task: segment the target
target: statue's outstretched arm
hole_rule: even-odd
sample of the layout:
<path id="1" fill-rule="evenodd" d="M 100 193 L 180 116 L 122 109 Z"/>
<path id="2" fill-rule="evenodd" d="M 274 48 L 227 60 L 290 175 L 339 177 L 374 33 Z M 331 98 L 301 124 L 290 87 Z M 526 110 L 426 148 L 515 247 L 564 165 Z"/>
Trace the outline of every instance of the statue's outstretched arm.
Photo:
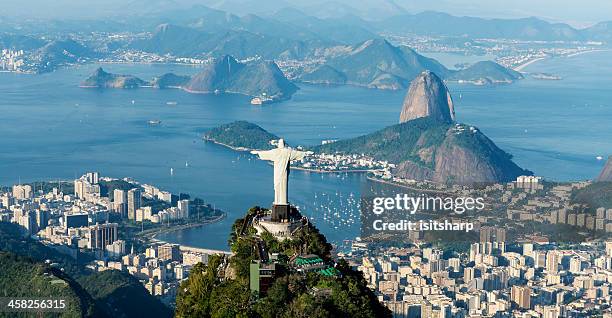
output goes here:
<path id="1" fill-rule="evenodd" d="M 257 150 L 251 151 L 251 155 L 252 154 L 258 155 L 261 160 L 268 160 L 273 161 L 277 158 L 276 149 L 272 149 L 274 150 L 261 151 Z"/>
<path id="2" fill-rule="evenodd" d="M 300 160 L 309 155 L 313 154 L 313 152 L 311 151 L 298 151 L 294 150 L 291 154 L 291 159 L 289 160 Z"/>

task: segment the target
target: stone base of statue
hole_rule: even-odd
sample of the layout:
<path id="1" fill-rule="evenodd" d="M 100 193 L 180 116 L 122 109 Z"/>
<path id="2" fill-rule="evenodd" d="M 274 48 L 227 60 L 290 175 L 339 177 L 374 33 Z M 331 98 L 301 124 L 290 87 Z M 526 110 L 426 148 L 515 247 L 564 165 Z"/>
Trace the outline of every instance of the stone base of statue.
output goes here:
<path id="1" fill-rule="evenodd" d="M 253 225 L 259 235 L 260 235 L 264 232 L 268 232 L 274 236 L 277 239 L 281 241 L 292 238 L 292 234 L 303 226 L 303 220 L 296 208 L 289 205 L 273 205 L 272 208 L 271 213 L 265 216 L 257 218 L 253 221 Z"/>
<path id="2" fill-rule="evenodd" d="M 276 222 L 280 222 L 285 220 L 289 220 L 290 212 L 290 206 L 288 205 L 281 205 L 273 204 L 272 207 L 271 217 L 271 221 Z"/>

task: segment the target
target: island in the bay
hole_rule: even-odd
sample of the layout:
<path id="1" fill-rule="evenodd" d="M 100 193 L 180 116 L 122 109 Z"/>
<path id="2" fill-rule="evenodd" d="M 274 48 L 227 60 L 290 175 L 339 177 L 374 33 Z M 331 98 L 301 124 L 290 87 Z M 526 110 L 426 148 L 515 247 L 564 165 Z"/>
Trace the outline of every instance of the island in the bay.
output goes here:
<path id="1" fill-rule="evenodd" d="M 211 93 L 215 94 L 226 93 L 240 94 L 253 97 L 252 104 L 260 104 L 288 99 L 298 90 L 297 86 L 287 79 L 283 73 L 274 62 L 261 60 L 242 63 L 231 56 L 226 55 L 203 67 L 201 71 L 192 77 L 170 73 L 159 76 L 150 81 L 146 81 L 131 75 L 122 75 L 107 73 L 100 67 L 79 85 L 85 88 L 122 88 L 126 89 L 144 87 L 167 88 L 179 88 L 191 93 Z"/>

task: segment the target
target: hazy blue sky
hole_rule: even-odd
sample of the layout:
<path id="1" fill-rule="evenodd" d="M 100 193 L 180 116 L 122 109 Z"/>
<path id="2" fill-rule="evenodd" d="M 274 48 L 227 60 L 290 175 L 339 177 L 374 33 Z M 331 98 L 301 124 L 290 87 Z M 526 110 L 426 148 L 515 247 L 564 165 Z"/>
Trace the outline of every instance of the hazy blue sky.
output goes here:
<path id="1" fill-rule="evenodd" d="M 176 7 L 184 7 L 196 4 L 202 4 L 234 12 L 239 14 L 252 13 L 262 14 L 271 13 L 283 7 L 293 6 L 317 15 L 341 14 L 351 11 L 367 18 L 372 18 L 388 15 L 403 9 L 411 13 L 427 10 L 436 10 L 458 15 L 489 17 L 506 17 L 510 18 L 532 16 L 537 16 L 553 21 L 564 21 L 578 26 L 606 20 L 612 20 L 612 1 L 608 0 L 450 0 L 435 0 L 431 1 L 415 0 L 255 0 L 96 0 L 2 0 L 2 11 L 0 15 L 41 17 L 72 18 L 82 17 L 87 18 L 130 13 L 155 8 L 165 10 Z"/>

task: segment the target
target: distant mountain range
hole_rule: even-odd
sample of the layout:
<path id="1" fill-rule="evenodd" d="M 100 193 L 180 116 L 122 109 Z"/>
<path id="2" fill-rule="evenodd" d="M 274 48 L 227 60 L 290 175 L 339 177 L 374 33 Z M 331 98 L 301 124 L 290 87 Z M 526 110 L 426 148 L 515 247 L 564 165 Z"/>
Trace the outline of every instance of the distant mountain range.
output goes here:
<path id="1" fill-rule="evenodd" d="M 255 10 L 261 15 L 249 14 L 240 16 L 200 5 L 190 7 L 166 4 L 163 11 L 139 2 L 144 8 L 141 14 L 129 17 L 87 21 L 47 21 L 42 24 L 18 23 L 12 18 L 11 27 L 0 29 L 0 48 L 24 49 L 32 54 L 27 59 L 29 71 L 40 72 L 52 71 L 60 66 L 107 56 L 118 50 L 132 49 L 163 55 L 168 54 L 179 57 L 219 57 L 231 55 L 239 59 L 257 56 L 267 59 L 329 60 L 326 66 L 319 69 L 308 69 L 312 74 L 302 74 L 302 80 L 314 83 L 342 83 L 379 88 L 405 88 L 410 80 L 424 69 L 432 70 L 446 80 L 462 80 L 475 83 L 504 82 L 517 79 L 516 74 L 478 65 L 479 71 L 461 72 L 452 77 L 434 61 L 419 55 L 403 46 L 399 50 L 384 46 L 381 34 L 410 34 L 444 37 L 446 43 L 464 43 L 481 38 L 558 41 L 585 41 L 590 40 L 608 42 L 612 41 L 612 21 L 602 22 L 586 29 L 577 29 L 562 23 L 550 23 L 537 18 L 509 19 L 490 19 L 454 16 L 438 12 L 407 13 L 401 9 L 381 20 L 364 20 L 347 7 L 343 15 L 331 14 L 326 18 L 314 17 L 294 8 L 279 6 L 277 10 Z M 132 32 L 139 35 L 150 31 L 145 37 L 109 39 L 105 41 L 96 41 L 63 39 L 56 36 L 77 29 L 81 32 Z M 393 2 L 386 1 L 377 8 L 392 13 Z M 343 12 L 342 6 L 328 4 L 329 12 Z M 350 57 L 333 53 L 337 51 L 350 51 Z M 33 36 L 52 32 L 51 37 Z M 372 57 L 372 65 L 362 64 Z"/>
<path id="2" fill-rule="evenodd" d="M 47 43 L 34 51 L 30 57 L 30 62 L 35 63 L 36 65 L 36 72 L 42 73 L 55 70 L 57 67 L 66 65 L 84 62 L 96 57 L 100 54 L 79 43 L 71 39 L 67 39 L 65 40 L 54 40 Z"/>
<path id="3" fill-rule="evenodd" d="M 224 11 L 200 5 L 196 5 L 189 8 L 178 8 L 154 12 L 133 18 L 134 23 L 142 25 L 150 25 L 169 24 L 192 28 L 205 33 L 223 33 L 229 31 L 247 31 L 251 33 L 300 41 L 316 40 L 326 42 L 346 43 L 350 44 L 362 41 L 377 36 L 374 32 L 360 25 L 366 22 L 360 20 L 357 24 L 355 19 L 335 18 L 328 18 L 324 19 L 313 17 L 295 9 L 278 7 L 273 11 L 269 11 L 265 14 L 256 15 L 251 12 L 240 16 Z"/>
<path id="4" fill-rule="evenodd" d="M 185 57 L 219 57 L 225 55 L 230 55 L 240 58 L 259 56 L 270 59 L 279 58 L 303 58 L 311 54 L 318 48 L 324 47 L 331 44 L 320 40 L 315 39 L 307 40 L 297 40 L 293 38 L 284 38 L 242 30 L 221 30 L 213 32 L 207 32 L 187 27 L 168 24 L 159 25 L 150 38 L 136 41 L 129 44 L 129 48 L 160 54 L 170 54 Z"/>
<path id="5" fill-rule="evenodd" d="M 537 18 L 507 19 L 488 19 L 473 17 L 459 17 L 439 12 L 428 11 L 416 14 L 407 14 L 391 17 L 375 24 L 376 29 L 392 32 L 406 32 L 416 34 L 455 36 L 474 38 L 496 38 L 542 40 L 574 40 L 583 39 L 585 33 L 566 24 L 560 23 L 550 23 Z"/>
<path id="6" fill-rule="evenodd" d="M 230 56 L 224 56 L 205 66 L 202 71 L 192 77 L 168 73 L 155 78 L 150 83 L 132 75 L 121 75 L 108 73 L 101 68 L 97 69 L 79 85 L 86 88 L 120 88 L 127 89 L 147 86 L 159 88 L 180 88 L 192 93 L 236 93 L 260 98 L 266 101 L 277 101 L 290 98 L 298 89 L 296 85 L 289 81 L 274 62 L 261 60 L 248 63 L 241 63 Z"/>
<path id="7" fill-rule="evenodd" d="M 0 48 L 6 49 L 19 50 L 31 50 L 36 49 L 41 47 L 46 43 L 43 40 L 29 36 L 23 35 L 14 34 L 6 33 L 0 33 Z"/>
<path id="8" fill-rule="evenodd" d="M 152 11 L 152 5 L 143 6 L 142 16 L 132 20 L 140 25 L 158 24 L 167 22 L 187 26 L 199 25 L 211 32 L 220 28 L 245 29 L 257 33 L 270 34 L 270 28 L 274 29 L 275 33 L 285 31 L 296 33 L 296 38 L 304 39 L 300 36 L 316 34 L 318 38 L 352 44 L 373 38 L 367 34 L 377 34 L 381 32 L 404 33 L 423 35 L 450 36 L 473 38 L 500 38 L 530 40 L 610 40 L 612 36 L 611 21 L 606 21 L 587 28 L 579 29 L 564 23 L 552 23 L 535 17 L 504 19 L 493 19 L 463 16 L 455 16 L 447 13 L 432 11 L 410 13 L 392 1 L 369 0 L 368 11 L 358 10 L 351 6 L 336 2 L 315 3 L 298 8 L 287 3 L 275 1 L 273 7 L 268 3 L 251 3 L 238 0 L 209 2 L 210 7 L 199 5 L 179 8 L 178 4 L 168 6 L 163 10 Z M 227 12 L 234 12 L 240 15 L 231 14 Z"/>
<path id="9" fill-rule="evenodd" d="M 275 11 L 254 10 L 239 16 L 220 10 L 199 5 L 189 8 L 162 11 L 134 20 L 142 25 L 168 23 L 192 27 L 208 32 L 216 32 L 220 30 L 247 30 L 254 33 L 300 40 L 319 39 L 325 41 L 352 44 L 367 40 L 380 33 L 395 33 L 473 38 L 497 38 L 531 40 L 612 40 L 612 21 L 606 21 L 584 29 L 578 29 L 564 23 L 551 23 L 535 17 L 512 19 L 491 19 L 475 17 L 457 16 L 441 12 L 429 11 L 414 14 L 395 9 L 390 4 L 386 9 L 395 12 L 381 19 L 364 20 L 358 16 L 364 16 L 349 8 L 343 9 L 328 2 L 324 8 L 329 14 L 322 14 L 321 10 L 311 15 L 292 7 L 279 5 Z M 378 4 L 378 8 L 385 7 Z"/>
<path id="10" fill-rule="evenodd" d="M 506 68 L 492 61 L 479 62 L 463 70 L 458 71 L 450 70 L 435 60 L 421 55 L 406 46 L 397 47 L 382 39 L 372 39 L 351 47 L 346 48 L 343 52 L 334 57 L 329 58 L 326 63 L 309 72 L 302 74 L 298 77 L 299 81 L 316 84 L 346 84 L 381 89 L 405 89 L 416 76 L 426 70 L 432 71 L 445 80 L 455 81 L 478 84 L 503 83 L 510 83 L 523 77 L 520 73 Z"/>

